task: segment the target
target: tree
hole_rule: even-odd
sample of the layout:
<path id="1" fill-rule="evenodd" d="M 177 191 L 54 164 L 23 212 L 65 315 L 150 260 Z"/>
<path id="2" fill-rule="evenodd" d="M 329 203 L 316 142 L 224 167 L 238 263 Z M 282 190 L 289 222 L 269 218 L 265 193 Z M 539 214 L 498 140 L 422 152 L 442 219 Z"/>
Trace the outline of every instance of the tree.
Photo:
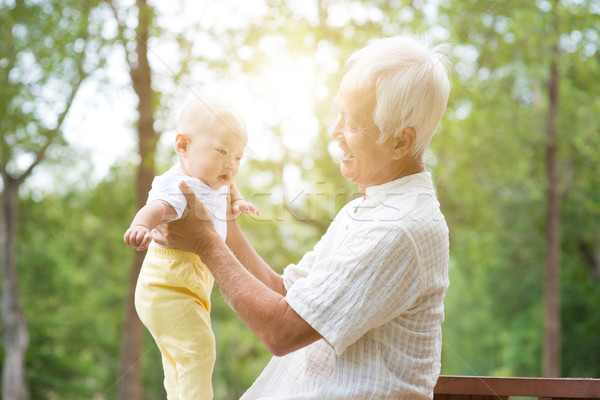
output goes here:
<path id="1" fill-rule="evenodd" d="M 546 154 L 553 47 L 558 42 L 560 106 L 556 115 L 561 265 L 562 372 L 568 376 L 599 376 L 600 320 L 600 188 L 597 177 L 600 143 L 600 92 L 599 11 L 593 2 L 559 2 L 560 33 L 555 30 L 552 3 L 543 0 L 534 3 L 457 0 L 441 2 L 436 13 L 429 2 L 320 0 L 308 13 L 293 2 L 269 1 L 262 15 L 243 16 L 237 2 L 219 2 L 234 10 L 208 16 L 217 7 L 208 7 L 188 34 L 171 40 L 179 25 L 157 35 L 153 23 L 149 40 L 176 43 L 179 50 L 160 60 L 171 71 L 165 80 L 157 67 L 151 81 L 156 131 L 161 131 L 161 104 L 169 104 L 171 118 L 183 97 L 197 94 L 210 81 L 219 89 L 238 77 L 252 77 L 256 86 L 248 86 L 251 98 L 271 112 L 268 125 L 250 130 L 274 150 L 263 157 L 253 157 L 253 147 L 237 181 L 242 193 L 261 206 L 261 217 L 241 216 L 240 223 L 261 256 L 277 269 L 297 260 L 316 243 L 322 229 L 354 191 L 332 159 L 328 129 L 336 116 L 334 97 L 347 55 L 374 36 L 428 32 L 435 14 L 434 37 L 456 44 L 453 49 L 455 67 L 449 108 L 433 141 L 426 168 L 433 172 L 442 208 L 451 228 L 451 285 L 447 296 L 442 369 L 444 373 L 534 375 L 542 374 L 543 282 L 545 255 Z M 30 340 L 25 363 L 31 398 L 113 398 L 125 365 L 119 354 L 129 346 L 122 343 L 123 299 L 130 296 L 132 279 L 120 264 L 132 253 L 122 243 L 121 235 L 136 210 L 133 189 L 135 160 L 127 160 L 96 186 L 79 190 L 79 185 L 41 195 L 29 178 L 21 185 L 12 220 L 19 223 L 15 244 L 21 313 L 37 316 L 27 320 Z M 12 178 L 26 171 L 66 107 L 69 77 L 74 78 L 84 42 L 70 39 L 81 21 L 82 2 L 45 2 L 36 6 L 22 2 L 0 8 L 0 80 L 1 159 Z M 218 346 L 214 378 L 215 398 L 238 399 L 268 361 L 270 353 L 233 313 L 215 289 L 212 299 L 213 326 Z M 143 354 L 128 353 L 134 369 L 141 360 L 145 399 L 164 399 L 158 350 L 146 334 Z M 57 178 L 73 168 L 62 160 L 72 156 L 59 131 L 40 162 L 45 172 Z M 122 24 L 121 43 L 127 43 L 127 60 L 136 67 L 138 7 L 115 6 Z M 310 120 L 276 112 L 278 89 L 298 104 L 308 92 Z M 195 3 L 175 2 L 166 7 L 177 17 Z M 288 81 L 303 79 L 306 68 L 312 75 L 296 93 L 289 90 Z M 51 77 L 35 84 L 38 74 L 30 55 L 40 53 L 35 59 Z M 97 33 L 105 14 L 90 15 L 89 33 Z M 41 84 L 52 86 L 64 81 L 66 88 L 40 96 Z M 95 57 L 99 46 L 88 40 L 86 57 Z M 83 69 L 88 72 L 98 60 L 87 58 Z M 225 29 L 218 24 L 238 21 Z M 286 201 L 294 215 L 282 209 Z M 170 102 L 168 89 L 177 92 Z M 2 268 L 8 252 L 2 250 Z"/>
<path id="2" fill-rule="evenodd" d="M 445 364 L 447 373 L 531 375 L 550 374 L 594 376 L 598 368 L 587 360 L 585 347 L 597 347 L 596 340 L 572 340 L 598 329 L 598 321 L 592 313 L 582 313 L 587 302 L 597 298 L 600 288 L 594 284 L 592 268 L 586 271 L 585 247 L 594 258 L 598 234 L 598 193 L 589 180 L 592 160 L 598 160 L 597 141 L 598 124 L 592 116 L 597 107 L 598 88 L 580 83 L 584 80 L 592 81 L 598 72 L 598 11 L 592 2 L 540 2 L 524 4 L 515 2 L 472 2 L 456 0 L 442 5 L 440 16 L 451 35 L 449 41 L 454 42 L 455 70 L 449 107 L 440 132 L 432 142 L 436 157 L 434 170 L 442 203 L 451 229 L 452 282 L 447 298 Z M 553 358 L 543 357 L 544 316 L 546 303 L 554 331 Z M 554 277 L 545 304 L 543 284 L 547 265 L 552 267 L 548 278 Z M 552 360 L 550 369 L 543 367 L 543 358 Z M 559 348 L 567 363 L 558 361 Z M 463 339 L 472 336 L 477 338 L 477 344 Z M 475 316 L 471 318 L 458 318 L 458 314 Z M 559 258 L 564 268 L 557 269 Z"/>
<path id="3" fill-rule="evenodd" d="M 133 88 L 138 98 L 138 105 L 137 109 L 139 117 L 137 126 L 138 146 L 140 158 L 136 182 L 136 204 L 138 209 L 144 205 L 155 174 L 155 152 L 160 133 L 155 131 L 154 126 L 155 119 L 154 115 L 157 104 L 157 94 L 152 87 L 152 72 L 148 58 L 148 42 L 153 21 L 154 9 L 144 0 L 136 0 L 137 24 L 134 31 L 128 28 L 125 17 L 128 13 L 125 7 L 120 7 L 112 0 L 109 3 L 118 24 L 118 38 L 123 47 L 128 64 Z M 126 300 L 126 312 L 123 330 L 123 340 L 121 358 L 121 368 L 119 390 L 119 399 L 128 400 L 141 400 L 143 396 L 140 367 L 144 334 L 144 329 L 135 310 L 134 301 L 134 294 L 137 280 L 145 254 L 145 252 L 136 252 L 132 263 L 129 290 L 129 294 Z"/>
<path id="4" fill-rule="evenodd" d="M 2 398 L 9 400 L 23 400 L 29 397 L 25 367 L 25 355 L 29 342 L 27 323 L 21 302 L 18 278 L 16 230 L 19 221 L 18 206 L 19 190 L 35 169 L 49 154 L 52 146 L 64 145 L 62 138 L 63 124 L 81 84 L 95 67 L 101 63 L 101 44 L 97 28 L 89 25 L 89 18 L 96 5 L 93 1 L 71 4 L 55 1 L 33 4 L 17 0 L 14 4 L 1 7 L 0 14 L 2 40 L 0 58 L 2 99 L 0 103 L 0 170 L 2 177 L 2 270 L 3 274 L 2 297 L 3 345 L 5 352 L 2 375 Z M 92 58 L 88 51 L 91 46 L 96 53 Z"/>
<path id="5" fill-rule="evenodd" d="M 39 192 L 33 184 L 21 191 L 19 208 L 23 216 L 18 231 L 19 248 L 17 260 L 21 273 L 20 286 L 25 314 L 33 317 L 28 320 L 30 344 L 26 359 L 28 382 L 32 400 L 52 399 L 87 400 L 96 398 L 115 399 L 118 379 L 121 324 L 129 274 L 123 267 L 123 260 L 129 260 L 130 253 L 122 243 L 123 226 L 130 217 L 130 207 L 134 200 L 133 186 L 135 171 L 134 165 L 120 163 L 114 166 L 106 177 L 99 183 L 86 177 L 94 175 L 94 166 L 85 164 L 88 159 L 82 154 L 80 159 L 61 160 L 60 164 L 44 163 L 44 173 L 52 176 L 58 190 Z M 155 354 L 149 351 L 146 359 L 153 359 Z M 73 155 L 73 147 L 65 151 Z M 162 398 L 156 394 L 152 399 Z M 68 174 L 77 170 L 77 175 Z"/>
<path id="6" fill-rule="evenodd" d="M 551 54 L 547 87 L 549 99 L 549 105 L 547 114 L 546 135 L 547 133 L 545 162 L 547 175 L 546 234 L 546 260 L 544 286 L 545 300 L 545 317 L 543 359 L 543 372 L 545 377 L 560 377 L 561 365 L 561 356 L 560 283 L 560 193 L 557 156 L 558 143 L 559 139 L 557 135 L 557 116 L 559 112 L 558 104 L 559 100 L 560 73 L 559 69 L 560 53 L 559 2 L 555 1 L 552 5 L 554 43 L 550 50 Z"/>

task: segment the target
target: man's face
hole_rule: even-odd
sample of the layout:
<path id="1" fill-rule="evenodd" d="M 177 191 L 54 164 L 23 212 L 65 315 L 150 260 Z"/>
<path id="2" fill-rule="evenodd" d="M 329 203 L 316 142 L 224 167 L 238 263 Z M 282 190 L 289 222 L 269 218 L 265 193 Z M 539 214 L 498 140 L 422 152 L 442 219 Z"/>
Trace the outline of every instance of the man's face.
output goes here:
<path id="1" fill-rule="evenodd" d="M 331 132 L 332 138 L 338 141 L 340 147 L 344 153 L 342 157 L 340 168 L 342 175 L 349 180 L 357 184 L 361 188 L 381 184 L 390 180 L 393 172 L 392 161 L 392 154 L 393 146 L 389 140 L 381 144 L 376 144 L 380 131 L 373 121 L 373 111 L 376 103 L 375 91 L 372 86 L 359 88 L 356 83 L 357 73 L 351 69 L 342 80 L 337 97 L 339 116 Z"/>

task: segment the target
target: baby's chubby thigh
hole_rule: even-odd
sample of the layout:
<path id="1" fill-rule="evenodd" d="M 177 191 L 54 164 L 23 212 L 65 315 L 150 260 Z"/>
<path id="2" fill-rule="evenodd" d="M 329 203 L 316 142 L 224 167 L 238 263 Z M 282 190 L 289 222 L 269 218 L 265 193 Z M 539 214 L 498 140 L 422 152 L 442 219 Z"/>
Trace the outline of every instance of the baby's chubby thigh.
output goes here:
<path id="1" fill-rule="evenodd" d="M 142 321 L 150 331 L 159 344 L 166 345 L 173 341 L 168 347 L 175 346 L 185 348 L 187 352 L 195 353 L 198 351 L 205 352 L 207 345 L 214 348 L 214 336 L 211 329 L 210 310 L 210 298 L 213 282 L 211 273 L 203 270 L 204 266 L 193 263 L 147 256 L 142 267 L 136 288 L 135 299 L 136 310 Z"/>

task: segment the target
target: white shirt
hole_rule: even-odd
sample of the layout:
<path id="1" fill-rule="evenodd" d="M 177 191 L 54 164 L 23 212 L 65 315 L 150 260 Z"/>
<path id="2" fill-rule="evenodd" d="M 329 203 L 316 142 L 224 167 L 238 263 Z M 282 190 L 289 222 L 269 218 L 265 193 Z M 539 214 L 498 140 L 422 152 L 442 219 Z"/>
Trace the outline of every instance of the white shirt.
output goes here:
<path id="1" fill-rule="evenodd" d="M 285 269 L 283 278 L 289 305 L 325 338 L 283 357 L 274 357 L 253 385 L 243 396 L 241 400 L 260 399 L 431 399 L 440 370 L 441 346 L 441 327 L 444 316 L 443 301 L 448 284 L 447 274 L 449 251 L 448 229 L 437 200 L 429 173 L 419 173 L 380 185 L 366 188 L 366 199 L 357 199 L 347 204 L 338 214 L 321 240 L 296 265 L 292 264 Z"/>
<path id="2" fill-rule="evenodd" d="M 183 172 L 179 163 L 178 163 L 162 175 L 155 177 L 152 183 L 152 187 L 148 195 L 147 203 L 157 200 L 163 200 L 172 206 L 176 210 L 178 220 L 182 215 L 187 206 L 187 201 L 177 185 L 183 180 L 187 183 L 194 192 L 197 197 L 203 204 L 211 216 L 213 223 L 218 234 L 225 240 L 227 232 L 227 222 L 226 218 L 227 204 L 228 187 L 224 186 L 215 190 L 198 179 L 187 175 Z"/>

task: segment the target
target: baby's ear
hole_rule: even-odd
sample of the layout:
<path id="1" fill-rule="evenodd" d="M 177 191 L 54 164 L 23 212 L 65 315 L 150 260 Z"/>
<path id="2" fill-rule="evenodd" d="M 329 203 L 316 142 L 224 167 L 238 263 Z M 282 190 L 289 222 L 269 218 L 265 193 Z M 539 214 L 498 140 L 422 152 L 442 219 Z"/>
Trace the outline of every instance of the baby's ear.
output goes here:
<path id="1" fill-rule="evenodd" d="M 174 145 L 176 152 L 186 152 L 188 148 L 189 144 L 189 139 L 187 135 L 183 134 L 177 134 L 175 140 L 175 145 Z"/>

